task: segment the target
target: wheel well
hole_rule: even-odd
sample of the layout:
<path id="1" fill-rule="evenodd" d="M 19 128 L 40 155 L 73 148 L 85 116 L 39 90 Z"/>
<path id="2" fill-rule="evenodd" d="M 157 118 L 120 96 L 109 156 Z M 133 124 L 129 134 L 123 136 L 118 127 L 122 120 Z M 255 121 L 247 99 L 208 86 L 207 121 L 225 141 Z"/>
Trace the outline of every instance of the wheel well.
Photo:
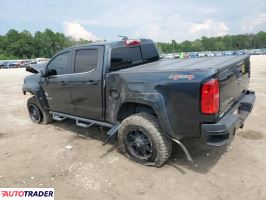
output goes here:
<path id="1" fill-rule="evenodd" d="M 137 113 L 143 112 L 151 114 L 157 117 L 157 115 L 153 108 L 150 106 L 144 104 L 134 103 L 124 103 L 120 108 L 117 115 L 117 120 L 120 121 L 121 121 L 131 115 Z"/>
<path id="2" fill-rule="evenodd" d="M 34 95 L 32 91 L 26 90 L 24 90 L 23 93 L 25 96 L 27 93 L 31 93 L 29 94 Z"/>

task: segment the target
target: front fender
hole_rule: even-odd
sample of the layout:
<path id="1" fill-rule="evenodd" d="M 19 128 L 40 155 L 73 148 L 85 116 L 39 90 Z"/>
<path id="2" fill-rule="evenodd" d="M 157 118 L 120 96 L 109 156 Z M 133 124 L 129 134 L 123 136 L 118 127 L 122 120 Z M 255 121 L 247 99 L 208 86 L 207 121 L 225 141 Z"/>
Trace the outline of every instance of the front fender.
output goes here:
<path id="1" fill-rule="evenodd" d="M 46 99 L 45 94 L 43 90 L 40 86 L 39 82 L 40 78 L 39 76 L 35 76 L 38 74 L 34 75 L 31 75 L 27 77 L 24 79 L 24 83 L 22 89 L 22 91 L 24 95 L 28 92 L 35 96 L 38 103 L 43 109 L 48 111 L 49 110 L 49 106 Z"/>

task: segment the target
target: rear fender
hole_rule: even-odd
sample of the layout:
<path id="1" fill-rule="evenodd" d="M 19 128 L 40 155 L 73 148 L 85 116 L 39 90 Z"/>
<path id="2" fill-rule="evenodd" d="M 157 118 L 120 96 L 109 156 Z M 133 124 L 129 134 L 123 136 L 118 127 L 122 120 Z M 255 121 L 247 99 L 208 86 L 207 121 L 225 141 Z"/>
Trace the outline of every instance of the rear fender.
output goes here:
<path id="1" fill-rule="evenodd" d="M 151 107 L 155 112 L 158 117 L 160 128 L 172 138 L 174 138 L 179 139 L 177 135 L 174 134 L 172 130 L 169 122 L 168 117 L 166 113 L 165 104 L 164 100 L 161 94 L 157 93 L 140 93 L 142 94 L 136 93 L 132 94 L 128 94 L 125 99 L 125 102 L 123 103 L 133 103 L 142 104 Z"/>

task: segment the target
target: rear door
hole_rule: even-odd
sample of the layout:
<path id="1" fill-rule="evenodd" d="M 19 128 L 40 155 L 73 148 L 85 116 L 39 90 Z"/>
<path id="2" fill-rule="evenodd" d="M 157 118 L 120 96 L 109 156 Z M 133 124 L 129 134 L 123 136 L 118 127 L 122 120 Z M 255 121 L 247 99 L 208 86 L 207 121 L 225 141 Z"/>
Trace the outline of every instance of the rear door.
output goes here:
<path id="1" fill-rule="evenodd" d="M 96 47 L 85 48 L 79 49 L 75 51 L 75 55 L 73 63 L 73 68 L 72 73 L 70 77 L 70 92 L 72 97 L 72 101 L 74 106 L 74 115 L 91 119 L 99 120 L 103 120 L 102 82 L 103 55 L 104 48 L 101 46 L 94 46 Z"/>
<path id="2" fill-rule="evenodd" d="M 72 53 L 73 52 L 69 51 L 68 52 L 64 52 L 58 55 L 51 60 L 47 66 L 47 68 L 46 72 L 48 72 L 48 70 L 52 69 L 56 70 L 56 75 L 52 75 L 45 78 L 42 78 L 41 82 L 41 86 L 42 86 L 46 96 L 50 110 L 64 113 L 71 114 L 73 113 L 73 105 L 72 105 L 70 93 L 69 88 L 69 82 L 70 72 L 72 60 Z"/>

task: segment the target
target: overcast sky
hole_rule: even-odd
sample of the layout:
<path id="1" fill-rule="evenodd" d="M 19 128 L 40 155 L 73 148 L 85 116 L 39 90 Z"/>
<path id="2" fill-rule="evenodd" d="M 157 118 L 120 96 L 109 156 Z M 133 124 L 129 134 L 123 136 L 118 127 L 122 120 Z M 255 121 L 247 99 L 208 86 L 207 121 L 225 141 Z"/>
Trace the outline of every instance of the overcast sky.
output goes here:
<path id="1" fill-rule="evenodd" d="M 42 31 L 46 28 L 50 28 L 54 31 L 62 32 L 69 36 L 91 40 L 103 39 L 112 40 L 117 39 L 117 35 L 126 35 L 132 38 L 142 37 L 165 42 L 175 39 L 177 41 L 192 40 L 206 36 L 218 36 L 228 34 L 253 33 L 260 31 L 266 31 L 266 0 L 207 0 L 203 1 L 191 0 L 185 0 L 181 1 L 175 0 L 133 0 L 129 1 L 125 0 L 98 0 L 94 1 L 84 0 L 0 0 L 0 34 L 5 34 L 8 30 L 13 28 L 21 31 L 25 29 L 33 33 L 38 30 Z"/>

